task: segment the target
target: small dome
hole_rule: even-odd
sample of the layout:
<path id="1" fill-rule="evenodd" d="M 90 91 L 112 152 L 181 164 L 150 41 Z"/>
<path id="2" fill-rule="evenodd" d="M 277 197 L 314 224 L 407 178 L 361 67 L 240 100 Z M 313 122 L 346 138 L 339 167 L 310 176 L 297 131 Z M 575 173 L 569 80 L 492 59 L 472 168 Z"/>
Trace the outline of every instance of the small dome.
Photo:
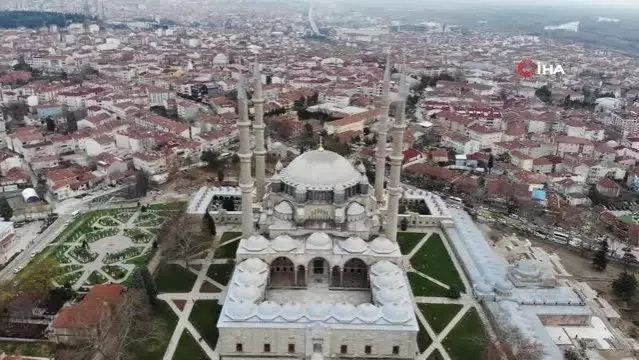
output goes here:
<path id="1" fill-rule="evenodd" d="M 234 320 L 246 320 L 253 316 L 256 309 L 256 305 L 251 302 L 239 301 L 237 302 L 230 302 L 224 306 L 226 314 L 230 318 Z"/>
<path id="2" fill-rule="evenodd" d="M 475 286 L 478 293 L 483 294 L 488 294 L 494 292 L 491 290 L 493 290 L 490 286 L 483 282 L 482 282 Z"/>
<path id="3" fill-rule="evenodd" d="M 370 247 L 373 252 L 380 254 L 389 254 L 394 252 L 399 247 L 394 243 L 384 236 L 381 236 L 376 238 L 371 242 Z"/>
<path id="4" fill-rule="evenodd" d="M 382 304 L 397 303 L 402 301 L 405 297 L 402 291 L 397 291 L 396 289 L 382 288 L 375 293 L 375 297 L 378 302 Z"/>
<path id="5" fill-rule="evenodd" d="M 392 275 L 373 276 L 371 280 L 373 285 L 381 289 L 398 289 L 402 287 L 404 282 L 400 274 Z"/>
<path id="6" fill-rule="evenodd" d="M 253 252 L 258 252 L 263 250 L 267 248 L 268 246 L 268 240 L 264 237 L 260 235 L 255 235 L 251 236 L 243 242 L 242 248 L 243 248 L 248 251 Z"/>
<path id="7" fill-rule="evenodd" d="M 507 295 L 510 294 L 514 287 L 513 286 L 510 281 L 506 280 L 507 279 L 498 280 L 495 286 L 495 290 L 499 293 L 503 295 Z"/>
<path id="8" fill-rule="evenodd" d="M 308 303 L 306 309 L 307 317 L 311 320 L 325 320 L 330 316 L 332 308 L 332 304 L 322 303 Z"/>
<path id="9" fill-rule="evenodd" d="M 284 167 L 281 161 L 279 160 L 278 160 L 275 166 L 275 170 L 278 172 L 280 172 L 283 168 Z"/>
<path id="10" fill-rule="evenodd" d="M 364 214 L 365 210 L 365 208 L 360 204 L 356 202 L 352 202 L 347 208 L 347 215 L 351 215 L 351 216 L 355 215 L 359 215 Z"/>
<path id="11" fill-rule="evenodd" d="M 280 314 L 281 310 L 280 305 L 272 301 L 265 301 L 258 305 L 257 310 L 257 316 L 264 320 L 271 320 L 275 318 Z"/>
<path id="12" fill-rule="evenodd" d="M 253 302 L 259 299 L 262 295 L 260 290 L 255 286 L 239 285 L 231 287 L 231 292 L 230 296 L 232 300 L 236 301 L 240 301 Z"/>
<path id="13" fill-rule="evenodd" d="M 321 232 L 315 232 L 310 235 L 307 240 L 307 249 L 332 249 L 332 241 L 329 235 L 325 233 Z"/>
<path id="14" fill-rule="evenodd" d="M 356 169 L 362 174 L 365 174 L 366 170 L 366 168 L 363 163 L 364 162 L 360 162 L 356 165 Z"/>
<path id="15" fill-rule="evenodd" d="M 282 214 L 289 215 L 293 214 L 293 209 L 291 205 L 288 201 L 282 201 L 275 205 L 274 210 L 278 213 Z"/>
<path id="16" fill-rule="evenodd" d="M 253 273 L 249 272 L 239 272 L 235 277 L 235 283 L 241 286 L 248 286 L 259 287 L 263 285 L 266 281 L 266 274 Z"/>
<path id="17" fill-rule="evenodd" d="M 401 272 L 398 266 L 394 264 L 387 260 L 382 260 L 377 262 L 371 266 L 371 272 L 375 275 L 393 274 L 397 274 Z"/>
<path id="18" fill-rule="evenodd" d="M 239 271 L 244 272 L 258 273 L 267 272 L 268 268 L 267 264 L 261 260 L 257 258 L 249 258 L 249 259 L 242 261 L 238 266 Z"/>
<path id="19" fill-rule="evenodd" d="M 382 316 L 382 312 L 380 308 L 370 303 L 365 303 L 358 306 L 356 310 L 357 312 L 357 317 L 361 320 L 365 322 L 374 322 L 378 320 Z"/>
<path id="20" fill-rule="evenodd" d="M 278 235 L 271 243 L 271 248 L 278 252 L 288 252 L 293 250 L 297 248 L 298 246 L 297 242 L 294 239 L 287 235 Z"/>
<path id="21" fill-rule="evenodd" d="M 356 310 L 355 306 L 349 303 L 345 302 L 341 302 L 333 306 L 332 313 L 333 317 L 339 321 L 346 322 L 350 322 L 355 318 L 356 314 Z"/>
<path id="22" fill-rule="evenodd" d="M 406 304 L 385 304 L 382 309 L 383 315 L 386 320 L 392 323 L 404 323 L 410 320 L 412 317 L 413 310 L 412 307 Z"/>
<path id="23" fill-rule="evenodd" d="M 364 240 L 358 237 L 350 237 L 350 238 L 343 240 L 338 243 L 340 247 L 345 251 L 351 253 L 361 253 L 365 251 L 368 247 Z"/>
<path id="24" fill-rule="evenodd" d="M 280 315 L 286 320 L 289 321 L 296 321 L 303 317 L 304 313 L 302 309 L 299 304 L 290 302 L 288 303 L 287 303 L 282 306 Z"/>

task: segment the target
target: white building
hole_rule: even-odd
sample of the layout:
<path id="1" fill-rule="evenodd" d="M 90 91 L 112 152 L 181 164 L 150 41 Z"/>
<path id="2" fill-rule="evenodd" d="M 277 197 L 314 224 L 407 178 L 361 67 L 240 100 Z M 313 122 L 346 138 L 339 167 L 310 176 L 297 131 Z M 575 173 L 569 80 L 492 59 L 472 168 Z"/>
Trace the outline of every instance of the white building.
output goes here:
<path id="1" fill-rule="evenodd" d="M 15 231 L 12 222 L 0 221 L 0 264 L 4 264 L 14 255 L 20 250 L 17 245 L 16 247 L 14 233 Z"/>

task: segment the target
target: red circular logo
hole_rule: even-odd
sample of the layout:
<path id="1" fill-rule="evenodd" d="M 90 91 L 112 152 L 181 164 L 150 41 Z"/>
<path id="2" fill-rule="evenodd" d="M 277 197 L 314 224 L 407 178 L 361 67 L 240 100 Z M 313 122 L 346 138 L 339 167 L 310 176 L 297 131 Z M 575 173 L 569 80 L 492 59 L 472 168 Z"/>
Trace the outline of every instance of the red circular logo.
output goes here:
<path id="1" fill-rule="evenodd" d="M 523 77 L 528 78 L 532 77 L 535 73 L 537 69 L 537 65 L 536 64 L 533 60 L 529 59 L 524 59 L 518 63 L 517 66 L 517 72 Z"/>

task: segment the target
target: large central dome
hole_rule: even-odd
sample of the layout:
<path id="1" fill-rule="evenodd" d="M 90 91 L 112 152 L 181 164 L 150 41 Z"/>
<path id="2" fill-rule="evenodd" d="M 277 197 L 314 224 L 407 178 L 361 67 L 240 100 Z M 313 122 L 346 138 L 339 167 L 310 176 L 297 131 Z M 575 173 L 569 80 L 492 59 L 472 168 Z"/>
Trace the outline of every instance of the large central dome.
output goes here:
<path id="1" fill-rule="evenodd" d="M 309 190 L 331 190 L 337 186 L 349 187 L 358 184 L 362 176 L 348 160 L 334 152 L 321 149 L 305 152 L 297 157 L 285 168 L 281 171 L 281 178 L 284 182 L 294 186 L 303 185 Z"/>

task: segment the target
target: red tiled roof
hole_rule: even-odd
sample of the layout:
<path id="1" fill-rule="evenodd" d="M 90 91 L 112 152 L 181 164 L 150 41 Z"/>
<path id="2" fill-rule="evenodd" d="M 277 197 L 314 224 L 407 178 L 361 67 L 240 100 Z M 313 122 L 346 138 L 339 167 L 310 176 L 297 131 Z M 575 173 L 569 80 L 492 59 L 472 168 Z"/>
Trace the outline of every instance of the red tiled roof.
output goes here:
<path id="1" fill-rule="evenodd" d="M 58 313 L 52 324 L 52 329 L 75 328 L 79 328 L 96 325 L 101 320 L 103 313 L 108 307 L 117 305 L 121 298 L 125 288 L 119 284 L 111 284 L 107 285 L 96 285 L 90 290 L 80 303 L 65 307 Z"/>

